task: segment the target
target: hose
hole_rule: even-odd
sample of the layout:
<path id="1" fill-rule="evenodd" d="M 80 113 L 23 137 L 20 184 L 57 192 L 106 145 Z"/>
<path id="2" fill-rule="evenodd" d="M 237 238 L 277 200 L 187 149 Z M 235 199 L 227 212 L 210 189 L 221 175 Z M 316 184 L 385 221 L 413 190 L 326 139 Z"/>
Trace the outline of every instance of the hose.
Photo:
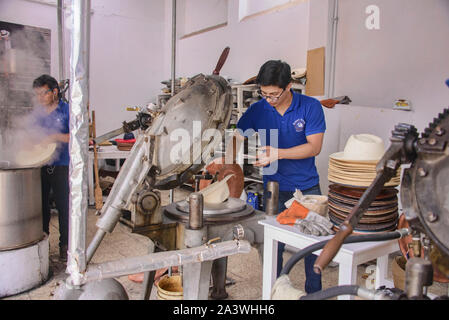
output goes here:
<path id="1" fill-rule="evenodd" d="M 331 287 L 331 288 L 306 295 L 301 297 L 299 300 L 322 300 L 332 298 L 341 295 L 356 295 L 358 294 L 359 286 L 355 285 L 343 285 L 341 286 Z"/>
<path id="2" fill-rule="evenodd" d="M 394 230 L 396 231 L 391 232 L 376 234 L 349 236 L 344 240 L 343 244 L 360 242 L 379 241 L 384 241 L 401 238 L 409 234 L 409 230 L 407 229 Z M 304 257 L 309 254 L 313 252 L 323 248 L 330 239 L 328 239 L 316 243 L 309 246 L 299 251 L 292 256 L 287 262 L 281 271 L 280 276 L 285 274 L 289 274 L 294 265 Z"/>

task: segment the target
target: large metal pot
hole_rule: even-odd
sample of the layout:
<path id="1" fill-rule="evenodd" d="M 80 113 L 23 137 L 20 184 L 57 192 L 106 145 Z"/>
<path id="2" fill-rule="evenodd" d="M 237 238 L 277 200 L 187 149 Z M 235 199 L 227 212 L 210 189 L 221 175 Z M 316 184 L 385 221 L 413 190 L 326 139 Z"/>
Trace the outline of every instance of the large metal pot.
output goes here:
<path id="1" fill-rule="evenodd" d="M 0 251 L 14 249 L 24 247 L 39 241 L 43 238 L 42 216 L 41 179 L 40 168 L 27 168 L 25 169 L 14 169 L 0 170 Z"/>

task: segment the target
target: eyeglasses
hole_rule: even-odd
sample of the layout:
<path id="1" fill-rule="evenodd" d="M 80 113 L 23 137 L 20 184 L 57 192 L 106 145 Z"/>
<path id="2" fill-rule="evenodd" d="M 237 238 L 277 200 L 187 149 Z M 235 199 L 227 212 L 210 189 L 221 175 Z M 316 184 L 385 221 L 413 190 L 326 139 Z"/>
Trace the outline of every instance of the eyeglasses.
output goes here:
<path id="1" fill-rule="evenodd" d="M 50 89 L 47 90 L 39 92 L 34 92 L 34 95 L 37 96 L 43 96 L 50 92 L 52 92 L 52 90 Z"/>
<path id="2" fill-rule="evenodd" d="M 269 99 L 274 102 L 278 100 L 279 100 L 279 99 L 282 95 L 284 93 L 285 89 L 283 89 L 281 93 L 277 96 L 274 96 L 266 95 L 260 90 L 262 89 L 258 89 L 257 92 L 260 97 L 267 99 Z"/>

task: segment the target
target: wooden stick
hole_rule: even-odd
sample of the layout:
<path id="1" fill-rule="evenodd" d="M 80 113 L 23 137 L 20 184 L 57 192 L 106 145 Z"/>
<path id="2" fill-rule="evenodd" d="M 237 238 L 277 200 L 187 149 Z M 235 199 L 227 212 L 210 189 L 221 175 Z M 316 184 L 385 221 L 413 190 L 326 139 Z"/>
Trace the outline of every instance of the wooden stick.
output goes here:
<path id="1" fill-rule="evenodd" d="M 95 208 L 100 211 L 103 205 L 103 197 L 99 182 L 98 158 L 97 151 L 97 146 L 95 142 L 94 143 L 94 162 L 95 184 L 95 190 L 94 194 L 95 200 Z M 92 130 L 93 136 L 94 142 L 96 137 L 95 120 L 95 112 L 93 109 L 92 114 Z"/>

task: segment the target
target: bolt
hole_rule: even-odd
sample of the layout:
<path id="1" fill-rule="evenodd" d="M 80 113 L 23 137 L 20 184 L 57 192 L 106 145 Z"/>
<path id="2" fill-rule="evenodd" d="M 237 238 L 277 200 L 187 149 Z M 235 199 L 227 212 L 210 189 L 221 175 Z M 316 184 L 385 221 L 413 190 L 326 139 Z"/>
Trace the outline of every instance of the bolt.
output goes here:
<path id="1" fill-rule="evenodd" d="M 430 222 L 435 222 L 438 218 L 438 217 L 434 212 L 430 212 L 430 210 L 427 214 L 427 220 Z"/>
<path id="2" fill-rule="evenodd" d="M 435 138 L 431 138 L 431 140 L 430 138 L 428 142 L 430 146 L 431 144 L 432 146 L 436 144 L 437 142 Z"/>
<path id="3" fill-rule="evenodd" d="M 423 138 L 419 140 L 419 144 L 424 144 L 428 141 L 424 138 Z"/>
<path id="4" fill-rule="evenodd" d="M 427 174 L 427 173 L 423 168 L 419 168 L 418 171 L 419 176 L 421 177 L 425 177 Z"/>
<path id="5" fill-rule="evenodd" d="M 440 136 L 444 135 L 445 132 L 446 131 L 439 126 L 438 125 L 435 129 L 437 135 Z"/>

